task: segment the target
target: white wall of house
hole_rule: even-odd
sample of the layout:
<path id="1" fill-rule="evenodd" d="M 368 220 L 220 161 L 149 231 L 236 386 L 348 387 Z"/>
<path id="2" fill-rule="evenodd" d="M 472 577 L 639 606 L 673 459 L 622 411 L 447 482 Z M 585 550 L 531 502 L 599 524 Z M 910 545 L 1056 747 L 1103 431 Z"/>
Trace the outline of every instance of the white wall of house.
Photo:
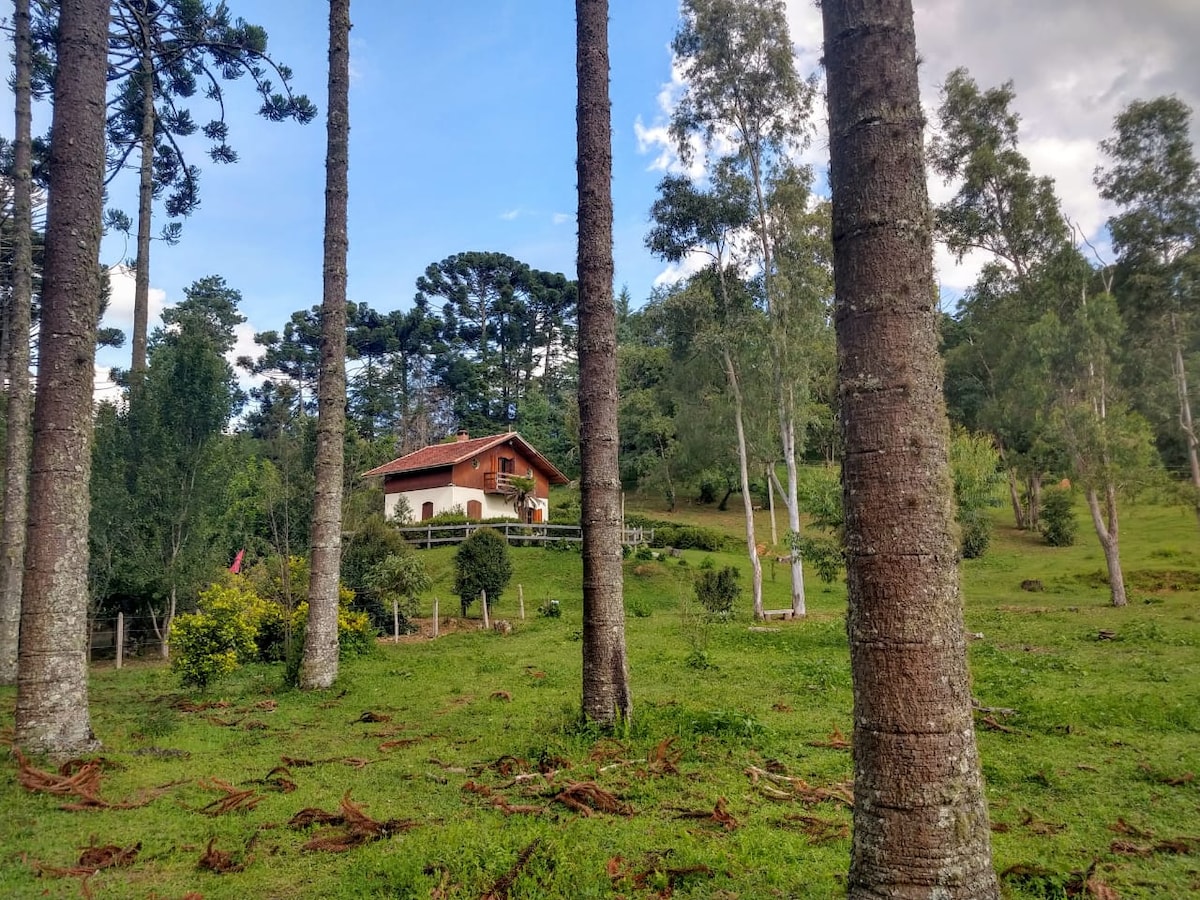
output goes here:
<path id="1" fill-rule="evenodd" d="M 440 487 L 385 495 L 385 517 L 394 518 L 401 496 L 409 503 L 412 521 L 420 522 L 423 503 L 432 502 L 434 516 L 457 507 L 466 513 L 468 500 L 480 501 L 482 511 L 481 518 L 506 518 L 517 519 L 516 511 L 511 503 L 506 502 L 503 495 L 484 492 L 479 489 L 451 485 Z M 548 499 L 537 498 L 531 504 L 541 509 L 543 521 L 548 521 Z"/>

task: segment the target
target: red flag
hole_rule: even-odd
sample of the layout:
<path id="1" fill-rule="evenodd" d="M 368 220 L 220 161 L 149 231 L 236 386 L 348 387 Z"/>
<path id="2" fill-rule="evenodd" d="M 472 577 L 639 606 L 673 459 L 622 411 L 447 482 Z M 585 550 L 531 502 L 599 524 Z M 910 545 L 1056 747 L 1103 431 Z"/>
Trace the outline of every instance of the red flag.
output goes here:
<path id="1" fill-rule="evenodd" d="M 230 572 L 237 575 L 240 571 L 245 551 L 242 549 L 237 553 L 234 561 L 230 568 Z"/>

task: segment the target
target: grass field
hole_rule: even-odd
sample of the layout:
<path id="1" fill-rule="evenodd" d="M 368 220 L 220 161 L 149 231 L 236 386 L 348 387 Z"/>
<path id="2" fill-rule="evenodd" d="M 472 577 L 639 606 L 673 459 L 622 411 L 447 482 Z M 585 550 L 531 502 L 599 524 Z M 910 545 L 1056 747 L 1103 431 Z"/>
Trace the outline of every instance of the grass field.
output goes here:
<path id="1" fill-rule="evenodd" d="M 465 629 L 434 640 L 381 645 L 377 657 L 345 663 L 336 691 L 314 697 L 282 687 L 282 668 L 246 668 L 204 694 L 183 693 L 169 670 L 151 664 L 93 671 L 91 709 L 102 752 L 98 797 L 115 804 L 161 786 L 158 796 L 138 808 L 60 809 L 78 798 L 25 791 L 14 758 L 0 763 L 0 897 L 184 898 L 358 897 L 467 898 L 605 897 L 822 898 L 842 895 L 848 858 L 851 687 L 844 624 L 844 587 L 809 583 L 809 619 L 750 630 L 747 598 L 734 622 L 709 625 L 695 614 L 691 580 L 705 559 L 744 566 L 738 554 L 686 552 L 680 560 L 628 561 L 625 576 L 635 721 L 625 734 L 607 740 L 579 729 L 581 596 L 577 553 L 518 549 L 514 584 L 492 615 L 515 623 L 511 636 Z M 1129 510 L 1121 530 L 1132 604 L 1122 611 L 1108 607 L 1102 556 L 1083 519 L 1077 547 L 1054 549 L 1000 526 L 987 557 L 963 565 L 975 697 L 992 711 L 977 716 L 997 867 L 1010 898 L 1081 896 L 1088 878 L 1093 896 L 1174 898 L 1200 895 L 1200 537 L 1193 516 L 1177 507 Z M 378 825 L 344 814 L 347 825 L 288 826 L 301 809 L 336 812 L 345 796 Z M 449 594 L 450 550 L 426 552 L 444 614 L 456 610 Z M 767 565 L 767 607 L 785 607 L 787 572 Z M 548 598 L 561 601 L 562 618 L 536 618 L 534 608 Z M 85 878 L 79 864 L 84 855 L 115 864 Z M 14 693 L 0 690 L 1 724 L 10 728 Z M 517 620 L 515 583 L 523 584 L 528 619 Z M 713 516 L 691 509 L 678 516 L 711 525 Z M 1021 590 L 1024 580 L 1040 580 L 1044 591 Z"/>

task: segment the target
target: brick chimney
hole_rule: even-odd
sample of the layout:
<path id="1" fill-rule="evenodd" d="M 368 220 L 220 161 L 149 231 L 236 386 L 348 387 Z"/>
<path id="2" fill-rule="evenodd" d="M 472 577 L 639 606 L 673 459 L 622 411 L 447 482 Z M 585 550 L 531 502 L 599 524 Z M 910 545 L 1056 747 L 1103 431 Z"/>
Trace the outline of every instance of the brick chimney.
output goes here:
<path id="1" fill-rule="evenodd" d="M 456 435 L 456 442 L 465 442 L 469 440 L 469 435 L 468 431 L 464 430 L 459 430 Z"/>

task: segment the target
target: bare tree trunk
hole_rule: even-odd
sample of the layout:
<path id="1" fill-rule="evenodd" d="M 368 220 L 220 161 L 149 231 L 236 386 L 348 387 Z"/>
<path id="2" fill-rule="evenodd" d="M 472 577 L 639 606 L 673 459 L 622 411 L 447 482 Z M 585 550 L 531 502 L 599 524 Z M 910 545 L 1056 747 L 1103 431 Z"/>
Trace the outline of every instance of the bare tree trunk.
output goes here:
<path id="1" fill-rule="evenodd" d="M 579 414 L 581 462 L 581 507 L 584 609 L 583 640 L 583 717 L 608 728 L 631 718 L 633 709 L 625 645 L 617 414 L 616 317 L 613 296 L 611 110 L 609 96 L 608 0 L 576 0 L 578 101 L 577 105 L 578 273 Z"/>
<path id="2" fill-rule="evenodd" d="M 1173 341 L 1173 366 L 1180 408 L 1179 422 L 1187 442 L 1189 466 L 1191 481 L 1194 491 L 1194 510 L 1200 518 L 1200 440 L 1194 427 L 1186 369 L 1183 355 L 1177 314 L 1171 313 L 1171 325 Z"/>
<path id="3" fill-rule="evenodd" d="M 1040 526 L 1040 512 L 1042 489 L 1042 471 L 1035 471 L 1030 474 L 1028 481 L 1028 491 L 1027 526 L 1030 531 L 1038 531 Z"/>
<path id="4" fill-rule="evenodd" d="M 150 256 L 153 192 L 154 137 L 156 125 L 154 64 L 149 21 L 150 12 L 147 4 L 138 17 L 142 30 L 142 125 L 140 137 L 139 200 L 138 214 L 131 371 L 133 377 L 131 382 L 136 390 L 147 367 L 147 343 L 150 277 Z"/>
<path id="5" fill-rule="evenodd" d="M 29 336 L 32 303 L 31 98 L 32 43 L 29 0 L 15 0 L 15 132 L 13 148 L 13 249 L 11 307 L 8 323 L 5 360 L 9 377 L 5 429 L 5 470 L 3 512 L 3 531 L 0 537 L 0 685 L 16 684 L 27 519 L 31 405 Z"/>
<path id="6" fill-rule="evenodd" d="M 1107 570 L 1109 578 L 1111 602 L 1114 607 L 1123 607 L 1127 605 L 1127 597 L 1119 553 L 1119 528 L 1118 509 L 1115 486 L 1109 482 L 1105 487 L 1105 503 L 1102 511 L 1096 489 L 1091 487 L 1086 489 L 1085 494 L 1095 530 L 1105 556 Z"/>
<path id="7" fill-rule="evenodd" d="M 800 536 L 801 526 L 799 512 L 799 500 L 798 475 L 795 456 L 795 427 L 794 418 L 790 413 L 781 420 L 783 437 L 782 441 L 788 479 L 787 491 L 785 499 L 788 514 L 789 528 L 795 535 Z M 806 604 L 802 557 L 794 543 L 790 549 L 791 603 L 793 617 L 802 617 L 806 615 Z"/>
<path id="8" fill-rule="evenodd" d="M 750 489 L 749 480 L 748 454 L 743 421 L 744 417 L 743 401 L 738 376 L 731 357 L 727 348 L 722 348 L 722 362 L 734 400 L 734 410 L 738 452 L 740 483 L 744 509 L 746 538 L 748 553 L 752 568 L 752 581 L 753 615 L 756 620 L 761 620 L 765 617 L 762 593 L 762 574 L 761 561 L 757 552 L 757 544 L 753 510 L 753 500 Z"/>
<path id="9" fill-rule="evenodd" d="M 34 410 L 29 512 L 15 725 L 16 744 L 26 749 L 61 755 L 90 751 L 98 745 L 91 728 L 87 690 L 88 534 L 82 524 L 88 521 L 95 344 L 100 293 L 99 247 L 101 235 L 108 9 L 108 0 L 61 0 L 51 144 L 50 181 L 55 185 L 49 200 L 43 283 L 37 405 Z"/>
<path id="10" fill-rule="evenodd" d="M 349 66 L 350 0 L 330 0 L 329 37 L 329 92 L 324 253 L 324 291 L 322 313 L 322 343 L 313 520 L 311 526 L 311 560 L 308 615 L 299 683 L 303 689 L 326 689 L 334 683 L 338 674 L 338 610 L 340 570 L 346 388 L 345 360 L 348 227 Z"/>
<path id="11" fill-rule="evenodd" d="M 911 0 L 825 0 L 822 5 L 828 92 L 840 404 L 843 439 L 843 486 L 849 606 L 847 621 L 854 689 L 854 816 L 849 898 L 991 900 L 1000 896 L 991 860 L 989 824 L 973 727 L 948 453 L 949 435 L 942 390 L 930 215 L 923 155 L 923 127 Z"/>
<path id="12" fill-rule="evenodd" d="M 778 545 L 778 536 L 776 520 L 775 498 L 775 477 L 773 471 L 774 463 L 768 463 L 765 473 L 771 529 L 771 541 L 773 547 Z"/>

